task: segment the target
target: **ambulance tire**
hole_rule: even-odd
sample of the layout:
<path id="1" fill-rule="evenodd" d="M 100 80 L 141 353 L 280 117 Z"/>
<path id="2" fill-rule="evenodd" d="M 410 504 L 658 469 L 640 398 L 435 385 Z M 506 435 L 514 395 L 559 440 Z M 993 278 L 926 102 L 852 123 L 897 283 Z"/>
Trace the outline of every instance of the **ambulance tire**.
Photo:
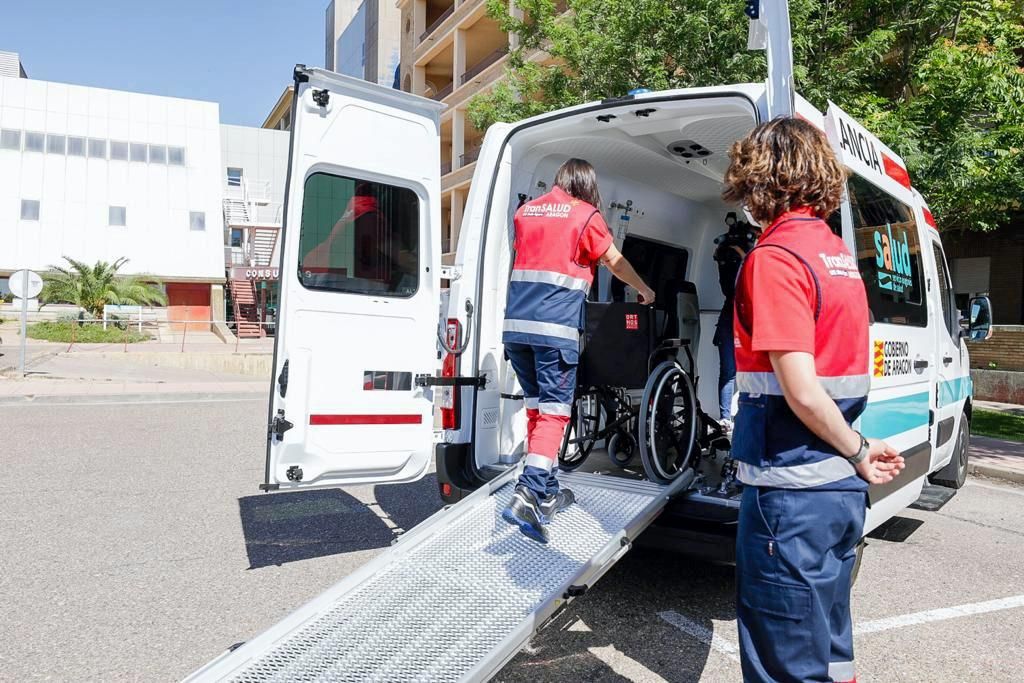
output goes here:
<path id="1" fill-rule="evenodd" d="M 697 424 L 699 416 L 694 385 L 688 374 L 675 361 L 666 361 L 655 368 L 648 379 L 641 402 L 639 423 L 640 431 L 639 445 L 645 473 L 651 481 L 664 484 L 671 482 L 692 468 L 695 453 L 699 453 L 697 446 Z"/>
<path id="2" fill-rule="evenodd" d="M 933 484 L 954 489 L 962 488 L 965 484 L 968 475 L 970 431 L 969 422 L 966 414 L 962 414 L 960 418 L 960 426 L 953 454 L 949 463 L 929 477 L 929 481 Z"/>
<path id="3" fill-rule="evenodd" d="M 866 539 L 862 538 L 856 547 L 856 557 L 853 569 L 851 575 L 851 588 L 855 585 L 858 577 L 862 562 L 865 549 L 867 545 Z"/>

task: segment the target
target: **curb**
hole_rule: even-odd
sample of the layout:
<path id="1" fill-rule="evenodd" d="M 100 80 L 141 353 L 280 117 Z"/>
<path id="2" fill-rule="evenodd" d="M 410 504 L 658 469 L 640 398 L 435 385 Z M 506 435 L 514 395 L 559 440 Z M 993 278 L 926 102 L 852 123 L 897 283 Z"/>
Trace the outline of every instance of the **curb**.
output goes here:
<path id="1" fill-rule="evenodd" d="M 159 393 L 119 394 L 77 394 L 35 395 L 0 397 L 0 406 L 64 405 L 142 403 L 196 403 L 211 402 L 268 401 L 267 392 L 263 391 L 245 392 L 203 392 L 181 393 L 171 392 Z"/>
<path id="2" fill-rule="evenodd" d="M 983 476 L 988 478 L 1000 480 L 1018 484 L 1024 484 L 1024 471 L 1016 470 L 995 465 L 972 463 L 968 463 L 968 475 Z"/>

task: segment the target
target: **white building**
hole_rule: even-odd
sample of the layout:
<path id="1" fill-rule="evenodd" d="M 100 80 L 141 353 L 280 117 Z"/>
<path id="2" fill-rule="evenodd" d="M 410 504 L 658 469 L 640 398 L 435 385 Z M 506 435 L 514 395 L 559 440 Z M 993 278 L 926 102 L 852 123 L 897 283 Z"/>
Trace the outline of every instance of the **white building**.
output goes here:
<path id="1" fill-rule="evenodd" d="M 400 10 L 392 0 L 332 0 L 325 13 L 325 67 L 334 71 L 390 87 L 396 87 L 400 57 Z"/>
<path id="2" fill-rule="evenodd" d="M 27 79 L 17 54 L 0 52 L 0 105 L 0 282 L 6 291 L 6 275 L 23 268 L 45 271 L 69 257 L 90 264 L 128 258 L 120 273 L 148 275 L 164 283 L 169 301 L 168 319 L 195 322 L 189 329 L 204 328 L 198 321 L 225 320 L 225 285 L 237 275 L 232 266 L 276 266 L 288 151 L 288 132 L 219 124 L 218 104 Z M 260 290 L 268 290 L 266 273 L 261 272 Z M 245 315 L 256 320 L 263 313 L 248 310 Z M 267 292 L 260 292 L 259 301 L 266 303 Z"/>

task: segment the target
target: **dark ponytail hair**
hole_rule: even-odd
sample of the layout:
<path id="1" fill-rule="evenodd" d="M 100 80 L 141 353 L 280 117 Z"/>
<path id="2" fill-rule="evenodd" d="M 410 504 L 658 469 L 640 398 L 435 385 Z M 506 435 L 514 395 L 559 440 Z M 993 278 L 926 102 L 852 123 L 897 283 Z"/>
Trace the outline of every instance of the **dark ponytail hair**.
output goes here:
<path id="1" fill-rule="evenodd" d="M 596 172 L 593 166 L 587 161 L 577 158 L 570 158 L 559 167 L 554 180 L 554 185 L 559 187 L 574 198 L 584 201 L 601 210 L 602 201 L 599 193 Z"/>

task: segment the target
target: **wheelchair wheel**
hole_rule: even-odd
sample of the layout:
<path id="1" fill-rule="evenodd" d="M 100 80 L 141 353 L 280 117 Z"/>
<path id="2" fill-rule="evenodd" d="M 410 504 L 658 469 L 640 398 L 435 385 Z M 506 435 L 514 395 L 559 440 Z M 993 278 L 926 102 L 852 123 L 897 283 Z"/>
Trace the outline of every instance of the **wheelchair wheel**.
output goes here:
<path id="1" fill-rule="evenodd" d="M 655 368 L 647 381 L 641 403 L 639 446 L 645 471 L 649 479 L 661 483 L 669 483 L 691 468 L 696 450 L 698 411 L 693 383 L 688 374 L 675 362 L 667 361 Z"/>
<path id="2" fill-rule="evenodd" d="M 624 431 L 617 431 L 611 437 L 608 442 L 607 449 L 609 457 L 618 467 L 625 467 L 631 462 L 637 451 L 637 443 L 635 438 L 631 433 Z"/>
<path id="3" fill-rule="evenodd" d="M 564 471 L 571 471 L 577 469 L 588 457 L 600 435 L 602 411 L 601 403 L 595 394 L 585 394 L 577 398 L 573 403 L 569 422 L 564 433 L 558 459 L 559 468 Z"/>

